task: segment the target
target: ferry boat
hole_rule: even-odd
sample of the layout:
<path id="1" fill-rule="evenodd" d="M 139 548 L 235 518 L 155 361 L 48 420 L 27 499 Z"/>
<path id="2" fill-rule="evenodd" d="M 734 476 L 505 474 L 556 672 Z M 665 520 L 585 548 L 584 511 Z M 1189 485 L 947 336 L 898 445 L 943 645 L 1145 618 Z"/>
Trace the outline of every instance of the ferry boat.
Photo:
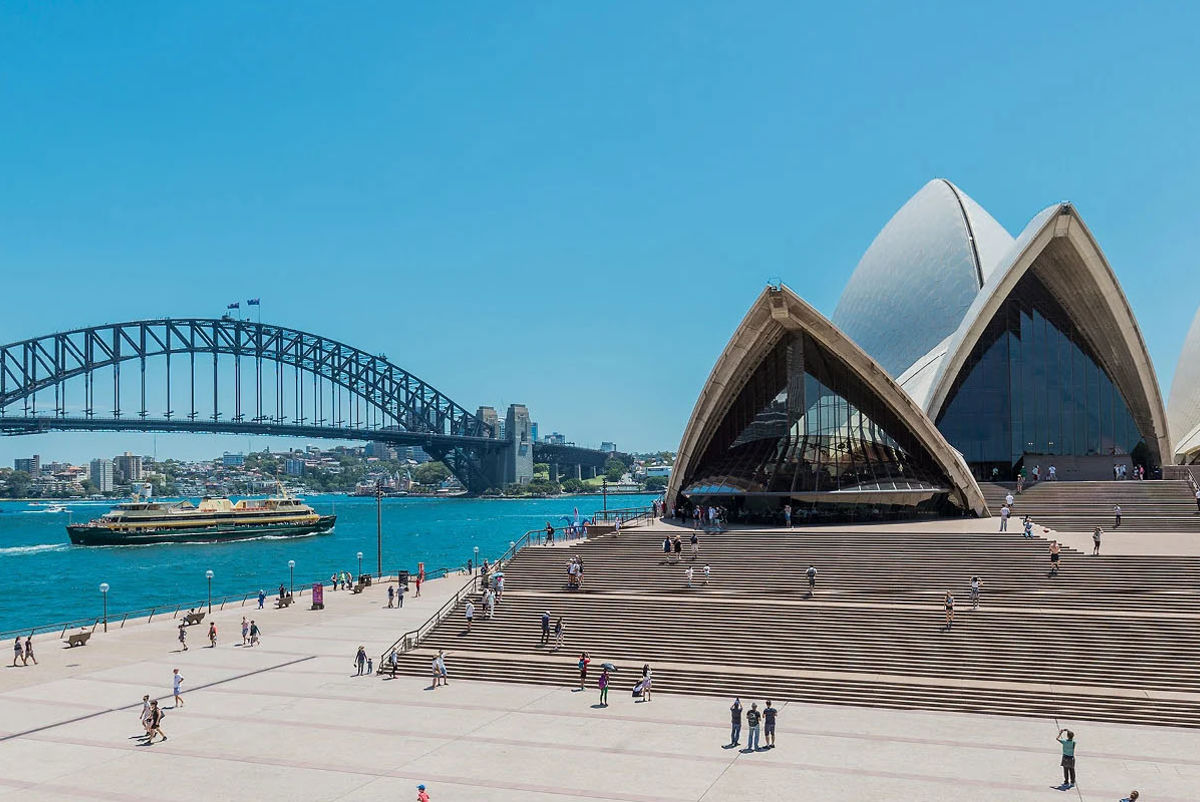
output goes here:
<path id="1" fill-rule="evenodd" d="M 197 506 L 186 500 L 174 502 L 142 500 L 135 495 L 131 502 L 119 504 L 101 517 L 84 524 L 66 526 L 70 541 L 77 545 L 129 545 L 171 542 L 205 542 L 248 539 L 266 536 L 296 537 L 329 532 L 336 522 L 336 515 L 321 515 L 301 500 L 281 489 L 280 495 L 264 499 L 243 499 L 233 504 L 228 497 L 205 497 Z"/>

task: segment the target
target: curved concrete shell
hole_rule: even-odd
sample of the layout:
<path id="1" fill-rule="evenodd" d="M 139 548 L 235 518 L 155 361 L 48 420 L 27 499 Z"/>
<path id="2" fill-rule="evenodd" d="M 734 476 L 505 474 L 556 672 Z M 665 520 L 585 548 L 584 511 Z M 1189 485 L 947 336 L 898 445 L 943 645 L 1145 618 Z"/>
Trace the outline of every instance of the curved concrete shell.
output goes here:
<path id="1" fill-rule="evenodd" d="M 1028 274 L 1036 277 L 1083 335 L 1092 353 L 1125 400 L 1136 425 L 1147 441 L 1154 465 L 1171 455 L 1166 416 L 1152 363 L 1138 324 L 1114 273 L 1094 239 L 1072 205 L 1064 203 L 1052 206 L 1039 213 L 1020 235 L 1001 264 L 988 276 L 953 335 L 919 359 L 903 376 L 903 382 L 932 420 L 939 420 L 957 378 L 998 309 Z"/>
<path id="2" fill-rule="evenodd" d="M 883 366 L 893 376 L 898 376 L 939 342 L 955 331 L 980 288 L 1012 246 L 1013 238 L 986 211 L 947 180 L 936 179 L 926 184 L 889 220 L 862 257 L 848 283 L 830 320 Z"/>
<path id="3" fill-rule="evenodd" d="M 1200 310 L 1198 310 L 1185 339 L 1173 380 L 1167 408 L 1170 431 L 1174 441 L 1175 462 L 1189 464 L 1200 458 Z"/>
<path id="4" fill-rule="evenodd" d="M 667 495 L 673 501 L 691 480 L 702 458 L 755 373 L 789 335 L 803 335 L 825 358 L 836 360 L 838 370 L 850 376 L 894 426 L 903 426 L 905 440 L 916 444 L 931 459 L 950 487 L 945 488 L 962 508 L 984 517 L 989 514 L 982 492 L 959 453 L 948 444 L 926 414 L 868 354 L 787 287 L 768 287 L 758 298 L 733 335 L 701 391 L 680 444 Z M 854 503 L 862 499 L 849 492 L 842 497 Z"/>

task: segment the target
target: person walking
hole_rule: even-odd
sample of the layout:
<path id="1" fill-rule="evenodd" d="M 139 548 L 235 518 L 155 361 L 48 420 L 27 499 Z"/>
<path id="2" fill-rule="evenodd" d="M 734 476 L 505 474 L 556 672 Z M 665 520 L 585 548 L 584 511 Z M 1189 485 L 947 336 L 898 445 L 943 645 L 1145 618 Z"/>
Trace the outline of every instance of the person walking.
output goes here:
<path id="1" fill-rule="evenodd" d="M 1056 465 L 1051 464 L 1048 469 L 1048 481 L 1057 481 Z"/>
<path id="2" fill-rule="evenodd" d="M 1057 576 L 1060 570 L 1061 558 L 1061 548 L 1057 541 L 1052 541 L 1049 548 L 1051 567 L 1051 576 Z"/>
<path id="3" fill-rule="evenodd" d="M 13 651 L 14 649 L 14 657 L 12 667 L 17 667 L 17 660 L 23 660 L 24 648 L 20 637 L 18 634 L 14 640 Z"/>
<path id="4" fill-rule="evenodd" d="M 1200 487 L 1196 491 L 1195 496 L 1197 507 L 1197 514 L 1200 514 Z"/>
<path id="5" fill-rule="evenodd" d="M 266 597 L 265 590 L 260 589 L 258 596 L 258 609 L 263 610 Z"/>
<path id="6" fill-rule="evenodd" d="M 817 575 L 817 569 L 810 563 L 805 572 L 808 580 L 809 592 L 809 596 L 811 597 L 815 595 L 815 586 Z"/>
<path id="7" fill-rule="evenodd" d="M 250 646 L 258 645 L 260 641 L 260 630 L 255 621 L 251 619 L 250 624 Z"/>
<path id="8" fill-rule="evenodd" d="M 767 749 L 773 749 L 775 746 L 775 736 L 776 722 L 778 711 L 772 706 L 772 702 L 768 699 L 763 710 L 764 734 Z"/>
<path id="9" fill-rule="evenodd" d="M 210 623 L 208 634 L 210 642 L 210 648 L 215 648 L 217 641 L 217 629 L 214 621 Z"/>
<path id="10" fill-rule="evenodd" d="M 540 645 L 545 645 L 549 642 L 550 636 L 550 626 L 551 616 L 549 610 L 543 612 L 541 619 L 541 638 Z"/>
<path id="11" fill-rule="evenodd" d="M 391 609 L 394 608 L 395 589 L 389 584 L 387 593 L 388 597 L 388 601 L 387 608 Z"/>
<path id="12" fill-rule="evenodd" d="M 757 703 L 752 703 L 750 710 L 746 712 L 746 718 L 748 729 L 748 742 L 746 751 L 753 752 L 759 750 L 760 736 L 760 729 L 761 715 L 757 709 Z"/>
<path id="13" fill-rule="evenodd" d="M 1011 508 L 1013 505 L 1015 500 L 1013 495 L 1011 492 L 1006 494 L 1005 499 L 1005 505 Z"/>
<path id="14" fill-rule="evenodd" d="M 944 599 L 945 617 L 946 621 L 945 626 L 945 631 L 949 631 L 953 626 L 955 600 L 951 592 L 947 589 Z"/>
<path id="15" fill-rule="evenodd" d="M 598 686 L 600 693 L 599 703 L 601 707 L 607 707 L 607 696 L 610 679 L 607 667 L 604 667 L 598 679 Z"/>
<path id="16" fill-rule="evenodd" d="M 1060 744 L 1062 749 L 1061 764 L 1063 772 L 1063 784 L 1059 786 L 1060 790 L 1067 790 L 1073 787 L 1076 783 L 1075 754 L 1076 743 L 1074 739 L 1074 732 L 1064 728 L 1059 730 L 1057 740 Z"/>
<path id="17" fill-rule="evenodd" d="M 150 737 L 151 731 L 151 704 L 149 694 L 143 695 L 143 706 L 140 714 L 139 719 L 144 731 L 143 737 Z"/>
<path id="18" fill-rule="evenodd" d="M 471 631 L 473 619 L 475 611 L 475 607 L 472 601 L 468 600 L 465 609 L 465 616 L 467 631 Z"/>
<path id="19" fill-rule="evenodd" d="M 417 786 L 418 793 L 417 802 L 430 802 L 431 797 L 428 795 L 425 784 L 421 784 Z"/>
<path id="20" fill-rule="evenodd" d="M 651 701 L 652 672 L 648 663 L 643 665 L 643 673 L 641 682 L 642 688 L 643 701 L 647 702 Z"/>
<path id="21" fill-rule="evenodd" d="M 1011 511 L 1009 506 L 1006 504 L 1000 508 L 1000 516 L 999 531 L 1003 532 L 1007 531 L 1007 526 Z"/>
<path id="22" fill-rule="evenodd" d="M 670 562 L 671 548 L 671 544 L 670 535 L 665 535 L 663 541 L 662 550 L 664 554 L 668 563 Z"/>
<path id="23" fill-rule="evenodd" d="M 181 651 L 187 651 L 188 647 L 186 641 L 186 633 L 185 624 L 181 622 L 178 628 L 178 640 L 181 645 Z"/>
<path id="24" fill-rule="evenodd" d="M 440 649 L 436 658 L 435 657 L 439 677 L 442 685 L 448 685 L 448 673 L 445 661 L 445 651 Z"/>
<path id="25" fill-rule="evenodd" d="M 174 704 L 176 708 L 182 707 L 184 703 L 181 696 L 181 686 L 184 680 L 177 667 L 173 671 L 172 683 Z"/>
<path id="26" fill-rule="evenodd" d="M 708 585 L 711 571 L 710 566 L 706 563 L 703 568 L 703 585 Z"/>
<path id="27" fill-rule="evenodd" d="M 978 610 L 979 605 L 982 581 L 978 575 L 971 576 L 970 587 L 970 597 L 973 610 Z"/>
<path id="28" fill-rule="evenodd" d="M 743 709 L 739 698 L 735 698 L 734 703 L 730 706 L 731 720 L 731 729 L 730 746 L 737 746 L 740 742 L 740 735 L 742 724 L 742 717 Z"/>
<path id="29" fill-rule="evenodd" d="M 693 562 L 697 559 L 699 551 L 699 539 L 697 534 L 693 532 L 690 539 L 691 551 L 691 558 Z"/>
<path id="30" fill-rule="evenodd" d="M 406 588 L 406 584 L 399 581 L 396 590 L 397 608 L 402 609 L 404 605 L 404 596 Z"/>
<path id="31" fill-rule="evenodd" d="M 686 577 L 686 585 L 689 589 L 693 587 L 693 583 L 694 569 L 690 564 L 686 569 L 685 573 Z"/>
<path id="32" fill-rule="evenodd" d="M 421 594 L 421 585 L 424 579 L 424 575 L 423 572 L 419 572 L 415 579 L 415 587 L 414 598 L 420 598 Z"/>
<path id="33" fill-rule="evenodd" d="M 1098 555 L 1100 554 L 1103 529 L 1099 526 L 1095 526 L 1093 533 L 1093 540 L 1094 546 L 1093 555 Z"/>
<path id="34" fill-rule="evenodd" d="M 580 677 L 579 691 L 585 689 L 588 666 L 590 662 L 590 656 L 586 651 L 581 653 L 578 662 L 578 666 Z"/>
<path id="35" fill-rule="evenodd" d="M 247 646 L 249 639 L 249 623 L 246 617 L 243 616 L 241 627 L 241 632 L 243 640 L 243 647 Z"/>
<path id="36" fill-rule="evenodd" d="M 1114 528 L 1119 528 L 1121 521 L 1122 513 L 1121 508 L 1119 504 L 1114 506 L 1113 510 L 1115 522 L 1114 524 Z"/>
<path id="37" fill-rule="evenodd" d="M 673 548 L 675 561 L 678 562 L 682 560 L 682 541 L 678 534 L 673 538 Z"/>
<path id="38" fill-rule="evenodd" d="M 150 700 L 150 714 L 149 719 L 147 744 L 153 744 L 155 735 L 161 736 L 163 741 L 167 741 L 167 737 L 161 727 L 163 711 L 159 706 L 157 700 Z"/>
<path id="39" fill-rule="evenodd" d="M 356 676 L 360 676 L 365 673 L 367 656 L 364 645 L 360 645 L 358 648 L 355 659 L 355 664 L 357 669 Z"/>
<path id="40" fill-rule="evenodd" d="M 565 626 L 561 615 L 557 619 L 554 627 L 555 643 L 553 650 L 556 651 L 562 647 L 565 630 Z"/>

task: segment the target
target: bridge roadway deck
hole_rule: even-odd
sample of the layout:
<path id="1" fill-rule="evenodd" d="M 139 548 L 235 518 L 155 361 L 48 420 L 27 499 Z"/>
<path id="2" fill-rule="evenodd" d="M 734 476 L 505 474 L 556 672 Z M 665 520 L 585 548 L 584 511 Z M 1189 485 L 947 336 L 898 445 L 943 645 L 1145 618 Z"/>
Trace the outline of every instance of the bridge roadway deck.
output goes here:
<path id="1" fill-rule="evenodd" d="M 454 681 L 454 654 L 448 656 L 451 685 L 434 691 L 423 678 L 353 677 L 352 656 L 361 642 L 373 655 L 396 634 L 421 622 L 454 591 L 462 577 L 426 583 L 421 600 L 408 597 L 404 610 L 388 610 L 381 585 L 360 594 L 327 593 L 325 611 L 234 608 L 214 614 L 222 637 L 216 649 L 204 647 L 206 623 L 190 630 L 190 651 L 178 653 L 174 622 L 128 623 L 124 629 L 94 635 L 89 646 L 67 650 L 52 635 L 34 639 L 40 665 L 0 670 L 0 800 L 201 800 L 272 797 L 299 800 L 414 799 L 416 783 L 428 783 L 433 799 L 556 802 L 573 799 L 672 802 L 748 799 L 895 800 L 1118 800 L 1135 787 L 1154 802 L 1195 800 L 1200 786 L 1200 731 L 1028 718 L 901 711 L 801 703 L 781 703 L 777 749 L 752 754 L 726 748 L 728 698 L 658 695 L 649 704 L 614 695 L 608 708 L 596 708 L 595 691 L 575 692 L 570 688 Z M 1077 729 L 1081 786 L 1065 795 L 1052 789 L 1061 779 L 1054 735 L 1061 725 Z M 143 692 L 165 700 L 168 741 L 139 747 L 137 719 Z M 238 629 L 243 612 L 258 621 L 264 632 L 260 647 L 242 648 Z M 185 707 L 171 710 L 170 679 L 174 666 L 185 676 Z"/>

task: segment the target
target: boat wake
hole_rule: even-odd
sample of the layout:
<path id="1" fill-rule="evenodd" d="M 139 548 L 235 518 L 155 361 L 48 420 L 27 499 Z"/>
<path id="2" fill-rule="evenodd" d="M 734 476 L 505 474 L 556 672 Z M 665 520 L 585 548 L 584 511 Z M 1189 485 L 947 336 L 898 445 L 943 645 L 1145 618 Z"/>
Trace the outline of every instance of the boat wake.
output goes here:
<path id="1" fill-rule="evenodd" d="M 60 551 L 64 551 L 70 548 L 69 544 L 56 543 L 58 544 L 42 544 L 26 546 L 0 547 L 0 555 L 7 556 L 16 556 L 48 552 Z"/>

